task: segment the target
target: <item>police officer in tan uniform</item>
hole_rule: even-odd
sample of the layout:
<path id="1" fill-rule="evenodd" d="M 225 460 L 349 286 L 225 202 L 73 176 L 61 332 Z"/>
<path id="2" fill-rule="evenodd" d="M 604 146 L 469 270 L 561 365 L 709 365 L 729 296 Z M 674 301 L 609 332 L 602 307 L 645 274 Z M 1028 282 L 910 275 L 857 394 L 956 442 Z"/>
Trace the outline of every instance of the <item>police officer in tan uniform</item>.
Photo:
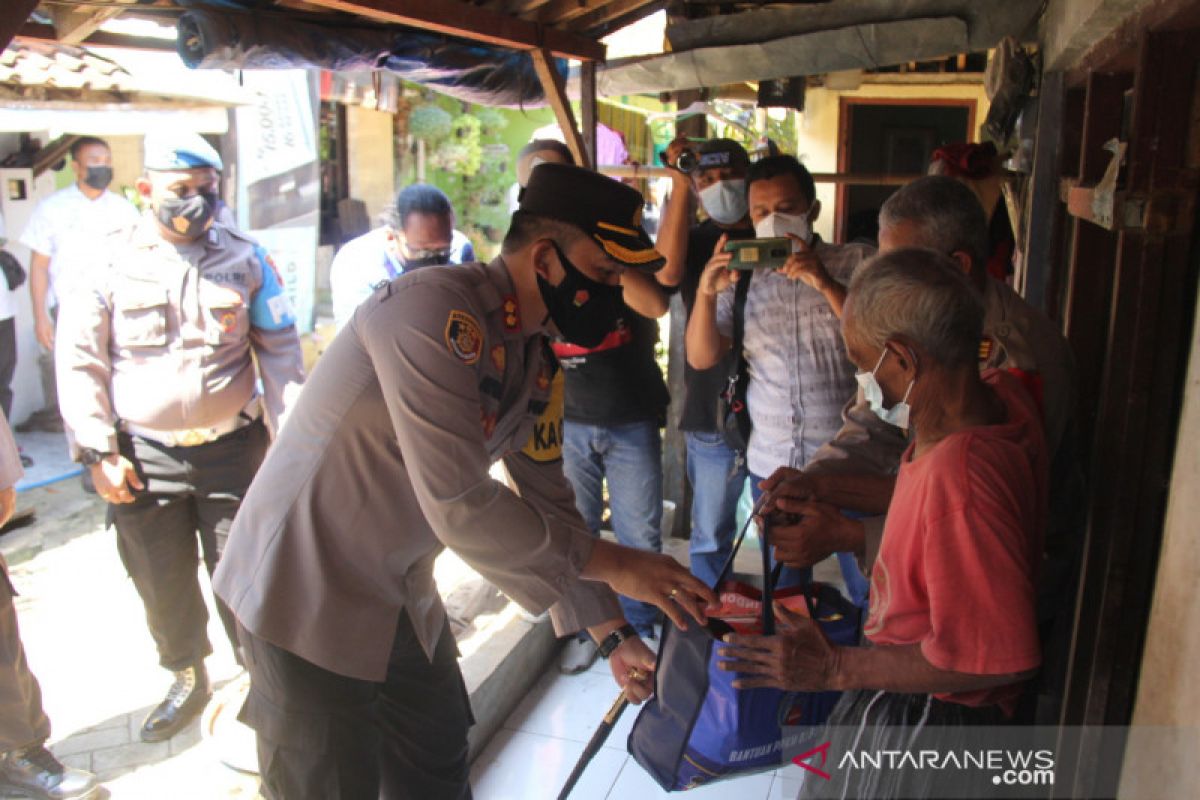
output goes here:
<path id="1" fill-rule="evenodd" d="M 293 318 L 278 275 L 263 249 L 239 232 L 214 223 L 221 160 L 216 152 L 196 134 L 150 134 L 145 139 L 145 175 L 137 185 L 152 210 L 134 226 L 110 237 L 91 286 L 66 298 L 58 327 L 57 357 L 62 415 L 77 437 L 73 455 L 89 469 L 100 497 L 109 502 L 121 557 L 141 597 L 162 665 L 176 677 L 165 699 L 147 718 L 140 734 L 144 741 L 167 740 L 200 711 L 211 694 L 203 659 L 213 651 L 206 632 L 208 615 L 197 578 L 197 533 L 207 571 L 214 570 L 236 510 L 264 454 L 290 398 L 298 394 L 303 377 L 301 352 Z M 218 607 L 235 649 L 237 632 L 227 612 Z"/>
<path id="2" fill-rule="evenodd" d="M 80 800 L 97 796 L 99 788 L 94 776 L 88 772 L 64 766 L 44 745 L 50 734 L 50 723 L 42 707 L 40 686 L 30 670 L 20 638 L 14 600 L 16 593 L 10 582 L 4 557 L 0 554 L 0 790 L 16 790 L 27 796 L 57 800 Z M 15 485 L 23 473 L 18 449 L 4 416 L 0 414 L 0 527 L 11 517 L 15 504 Z"/>
<path id="3" fill-rule="evenodd" d="M 970 189 L 951 178 L 930 175 L 906 185 L 888 199 L 880 212 L 880 252 L 907 247 L 923 247 L 952 255 L 983 295 L 985 311 L 984 332 L 979 354 L 979 369 L 999 368 L 1010 371 L 1022 381 L 1042 410 L 1048 449 L 1052 457 L 1052 524 L 1055 502 L 1070 497 L 1064 488 L 1071 472 L 1068 429 L 1075 405 L 1074 360 L 1068 343 L 1052 322 L 1007 286 L 986 274 L 987 228 L 983 212 Z M 843 410 L 844 425 L 834 439 L 819 450 L 804 472 L 780 469 L 765 483 L 773 489 L 779 483 L 779 509 L 803 516 L 793 525 L 776 525 L 772 532 L 778 546 L 796 563 L 816 563 L 836 551 L 857 552 L 865 573 L 869 574 L 882 536 L 884 515 L 900 457 L 908 443 L 906 431 L 883 420 L 860 391 Z M 850 519 L 838 509 L 855 509 L 867 513 L 863 519 Z M 1054 547 L 1050 533 L 1047 546 Z"/>
<path id="4" fill-rule="evenodd" d="M 625 622 L 613 591 L 654 604 L 682 625 L 688 615 L 700 620 L 714 593 L 668 556 L 625 548 L 590 536 L 562 471 L 562 377 L 547 346 L 555 333 L 582 346 L 594 346 L 613 328 L 621 307 L 620 276 L 625 269 L 655 270 L 664 263 L 640 225 L 642 196 L 627 186 L 572 165 L 537 165 L 496 261 L 413 271 L 383 286 L 359 306 L 322 358 L 243 503 L 213 586 L 238 618 L 252 685 L 241 718 L 257 732 L 260 773 L 269 798 L 468 798 L 467 730 L 472 719 L 451 633 L 432 573 L 437 554 L 447 546 L 531 613 L 550 608 L 560 635 L 587 628 L 609 660 L 614 676 L 636 703 L 648 696 L 654 655 Z M 488 477 L 489 464 L 502 459 L 515 491 Z"/>

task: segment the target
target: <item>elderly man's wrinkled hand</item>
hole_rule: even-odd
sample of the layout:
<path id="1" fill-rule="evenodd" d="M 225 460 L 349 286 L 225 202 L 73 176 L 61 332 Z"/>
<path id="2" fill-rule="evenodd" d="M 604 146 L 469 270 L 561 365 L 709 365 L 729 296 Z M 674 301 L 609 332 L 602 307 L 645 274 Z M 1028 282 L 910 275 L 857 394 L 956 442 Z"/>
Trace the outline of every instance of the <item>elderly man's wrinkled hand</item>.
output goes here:
<path id="1" fill-rule="evenodd" d="M 733 686 L 740 689 L 767 687 L 790 691 L 821 691 L 834 688 L 838 669 L 839 650 L 828 642 L 818 625 L 806 616 L 790 612 L 776 604 L 775 613 L 783 632 L 772 636 L 729 634 L 724 637 L 725 646 L 718 648 L 719 669 L 740 674 Z"/>
<path id="2" fill-rule="evenodd" d="M 760 502 L 760 515 L 766 518 L 777 510 L 779 498 L 789 498 L 800 501 L 820 500 L 820 482 L 819 478 L 790 467 L 779 467 L 770 476 L 758 484 L 764 495 Z"/>
<path id="3" fill-rule="evenodd" d="M 826 503 L 794 500 L 785 496 L 777 500 L 775 516 L 795 520 L 788 522 L 774 522 L 770 530 L 771 541 L 775 548 L 776 559 L 791 567 L 803 568 L 811 566 L 838 552 L 857 552 L 863 548 L 865 540 L 865 529 L 860 521 L 847 518 L 835 507 Z"/>

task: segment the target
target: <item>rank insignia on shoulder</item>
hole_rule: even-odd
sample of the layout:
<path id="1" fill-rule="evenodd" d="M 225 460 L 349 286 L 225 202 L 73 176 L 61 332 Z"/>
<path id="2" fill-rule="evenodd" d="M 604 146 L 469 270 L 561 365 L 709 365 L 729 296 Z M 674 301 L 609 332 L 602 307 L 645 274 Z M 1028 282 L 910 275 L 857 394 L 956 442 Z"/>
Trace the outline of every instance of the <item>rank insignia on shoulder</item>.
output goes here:
<path id="1" fill-rule="evenodd" d="M 991 358 L 994 346 L 993 341 L 990 337 L 984 337 L 981 341 L 979 346 L 978 357 L 979 361 L 986 362 Z"/>
<path id="2" fill-rule="evenodd" d="M 490 354 L 492 363 L 496 370 L 503 373 L 506 365 L 506 350 L 504 344 L 497 344 L 491 349 Z"/>
<path id="3" fill-rule="evenodd" d="M 489 413 L 485 411 L 481 411 L 481 423 L 484 435 L 486 439 L 490 439 L 494 432 L 497 422 L 497 416 L 493 413 Z"/>
<path id="4" fill-rule="evenodd" d="M 515 296 L 507 295 L 503 301 L 504 325 L 507 331 L 512 332 L 518 330 L 520 326 L 519 307 Z"/>
<path id="5" fill-rule="evenodd" d="M 445 330 L 445 340 L 450 351 L 465 364 L 472 365 L 478 362 L 483 346 L 483 336 L 481 327 L 472 315 L 467 312 L 459 310 L 452 310 L 449 314 Z"/>

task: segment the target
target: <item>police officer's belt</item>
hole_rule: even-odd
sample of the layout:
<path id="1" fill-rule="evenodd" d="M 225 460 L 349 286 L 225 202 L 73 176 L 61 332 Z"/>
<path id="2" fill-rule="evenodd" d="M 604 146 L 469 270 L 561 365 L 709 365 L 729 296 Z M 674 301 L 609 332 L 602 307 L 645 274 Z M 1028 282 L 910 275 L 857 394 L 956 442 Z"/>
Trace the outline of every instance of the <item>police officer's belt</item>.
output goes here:
<path id="1" fill-rule="evenodd" d="M 251 424 L 257 420 L 261 414 L 261 403 L 257 397 L 248 406 L 231 419 L 210 427 L 170 431 L 162 431 L 134 424 L 123 420 L 120 427 L 126 432 L 170 447 L 190 447 L 209 443 Z"/>

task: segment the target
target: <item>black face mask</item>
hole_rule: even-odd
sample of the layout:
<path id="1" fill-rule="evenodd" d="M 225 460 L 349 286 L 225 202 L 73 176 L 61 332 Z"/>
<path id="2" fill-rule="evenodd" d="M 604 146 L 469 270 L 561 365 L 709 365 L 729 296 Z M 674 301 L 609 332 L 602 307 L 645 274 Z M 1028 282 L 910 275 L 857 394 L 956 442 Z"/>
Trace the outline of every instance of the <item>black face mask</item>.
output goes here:
<path id="1" fill-rule="evenodd" d="M 430 255 L 419 258 L 403 258 L 403 266 L 405 271 L 431 266 L 444 265 L 450 263 L 450 254 L 447 250 L 447 252 Z"/>
<path id="2" fill-rule="evenodd" d="M 557 243 L 552 243 L 565 272 L 563 280 L 557 285 L 552 285 L 541 276 L 537 276 L 538 288 L 547 309 L 549 318 L 554 322 L 564 339 L 581 347 L 589 348 L 597 346 L 616 326 L 623 313 L 623 294 L 620 286 L 610 286 L 591 279 L 574 266 Z"/>
<path id="3" fill-rule="evenodd" d="M 103 190 L 107 188 L 111 182 L 113 177 L 113 171 L 112 167 L 106 166 L 90 166 L 86 168 L 86 175 L 83 182 L 90 187 L 99 190 Z"/>
<path id="4" fill-rule="evenodd" d="M 205 232 L 211 225 L 216 209 L 217 197 L 215 193 L 201 193 L 185 198 L 171 198 L 162 200 L 155 208 L 155 214 L 160 223 L 169 230 L 185 238 L 195 239 Z"/>

